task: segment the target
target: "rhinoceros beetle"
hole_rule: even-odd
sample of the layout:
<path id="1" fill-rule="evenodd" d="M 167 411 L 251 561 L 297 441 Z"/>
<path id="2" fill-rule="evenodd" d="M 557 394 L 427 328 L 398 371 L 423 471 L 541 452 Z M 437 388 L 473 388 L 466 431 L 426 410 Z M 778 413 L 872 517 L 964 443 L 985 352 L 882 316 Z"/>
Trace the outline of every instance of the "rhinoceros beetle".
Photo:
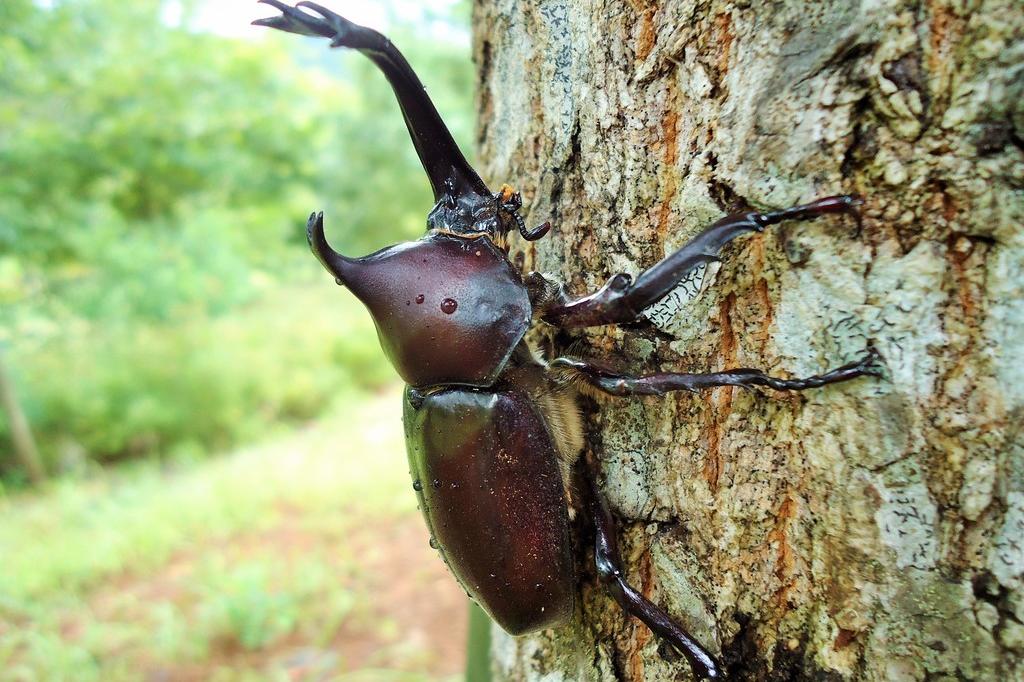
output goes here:
<path id="1" fill-rule="evenodd" d="M 322 212 L 310 215 L 306 232 L 312 250 L 326 269 L 364 303 L 372 314 L 383 350 L 407 386 L 404 396 L 405 435 L 414 488 L 434 545 L 468 594 L 507 632 L 517 635 L 562 624 L 572 617 L 577 594 L 570 516 L 580 509 L 594 527 L 596 573 L 618 604 L 686 656 L 698 677 L 722 678 L 722 668 L 715 658 L 664 611 L 627 583 L 617 546 L 614 520 L 597 486 L 593 454 L 584 455 L 583 427 L 576 403 L 579 390 L 616 396 L 651 395 L 728 386 L 801 390 L 879 373 L 876 354 L 870 347 L 862 359 L 815 377 L 784 380 L 747 368 L 700 374 L 668 372 L 633 378 L 570 356 L 545 361 L 523 337 L 536 321 L 564 329 L 637 322 L 689 273 L 713 261 L 729 241 L 785 220 L 809 220 L 825 214 L 847 213 L 857 217 L 855 197 L 833 196 L 804 205 L 767 212 L 747 211 L 722 217 L 679 250 L 635 277 L 617 273 L 595 294 L 574 298 L 556 281 L 535 271 L 522 276 L 508 259 L 508 233 L 515 231 L 530 242 L 546 235 L 549 223 L 528 230 L 520 214 L 521 196 L 507 185 L 493 193 L 467 162 L 407 60 L 384 35 L 351 22 L 311 1 L 290 6 L 275 0 L 259 0 L 282 13 L 253 23 L 294 33 L 328 38 L 332 47 L 352 48 L 364 54 L 383 72 L 392 87 L 436 201 L 427 218 L 427 233 L 421 240 L 392 246 L 358 259 L 334 252 L 325 238 Z"/>

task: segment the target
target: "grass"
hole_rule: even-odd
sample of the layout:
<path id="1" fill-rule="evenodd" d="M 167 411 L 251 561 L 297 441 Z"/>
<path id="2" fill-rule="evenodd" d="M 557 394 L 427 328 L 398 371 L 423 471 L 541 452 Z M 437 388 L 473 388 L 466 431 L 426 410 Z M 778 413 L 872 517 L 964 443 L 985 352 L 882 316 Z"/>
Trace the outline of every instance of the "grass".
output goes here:
<path id="1" fill-rule="evenodd" d="M 337 412 L 317 423 L 265 445 L 178 467 L 141 464 L 85 480 L 56 482 L 40 492 L 0 498 L 0 557 L 0 680 L 329 680 L 419 682 L 454 679 L 464 645 L 464 596 L 428 547 L 406 471 L 397 389 L 371 397 L 355 393 L 338 401 Z"/>

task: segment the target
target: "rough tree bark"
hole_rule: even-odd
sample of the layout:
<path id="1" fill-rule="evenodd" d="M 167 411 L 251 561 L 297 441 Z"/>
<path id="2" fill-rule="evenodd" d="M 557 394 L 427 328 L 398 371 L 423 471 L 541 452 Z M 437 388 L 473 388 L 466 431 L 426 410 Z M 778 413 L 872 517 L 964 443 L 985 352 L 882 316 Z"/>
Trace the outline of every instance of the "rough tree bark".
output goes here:
<path id="1" fill-rule="evenodd" d="M 1019 427 L 1024 401 L 1024 6 L 1017 0 L 802 2 L 479 0 L 474 9 L 475 56 L 479 67 L 480 158 L 488 182 L 510 181 L 523 191 L 531 225 L 550 218 L 556 226 L 544 241 L 515 247 L 529 267 L 557 274 L 576 292 L 590 292 L 619 270 L 636 275 L 733 207 L 780 208 L 830 194 L 853 191 L 866 197 L 863 230 L 844 217 L 784 225 L 734 243 L 700 297 L 664 311 L 657 328 L 626 331 L 611 327 L 541 339 L 558 350 L 581 338 L 580 353 L 633 372 L 759 367 L 780 375 L 803 376 L 855 359 L 871 339 L 883 354 L 889 380 L 863 380 L 796 395 L 759 395 L 726 388 L 698 397 L 636 398 L 586 406 L 590 444 L 602 463 L 605 491 L 618 518 L 632 581 L 726 660 L 735 679 L 1024 680 L 1024 445 Z M 646 627 L 623 616 L 586 570 L 577 619 L 565 628 L 516 639 L 494 631 L 493 664 L 499 680 L 690 680 L 686 661 L 666 662 Z"/>

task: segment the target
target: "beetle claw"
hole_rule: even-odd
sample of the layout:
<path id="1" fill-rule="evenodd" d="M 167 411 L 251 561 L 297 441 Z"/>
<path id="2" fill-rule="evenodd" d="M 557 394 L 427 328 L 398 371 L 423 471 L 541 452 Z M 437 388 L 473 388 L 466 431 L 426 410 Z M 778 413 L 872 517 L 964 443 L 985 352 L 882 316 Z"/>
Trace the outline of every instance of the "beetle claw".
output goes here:
<path id="1" fill-rule="evenodd" d="M 278 0 L 257 0 L 258 4 L 266 4 L 276 8 L 284 13 L 291 9 L 289 6 Z M 259 21 L 267 21 L 265 20 L 256 20 Z"/>
<path id="2" fill-rule="evenodd" d="M 308 8 L 321 15 L 323 22 L 330 26 L 333 32 L 331 47 L 350 47 L 352 34 L 357 25 L 341 16 L 322 6 L 314 2 L 304 0 L 297 3 L 295 7 L 303 7 Z"/>
<path id="3" fill-rule="evenodd" d="M 887 369 L 884 363 L 884 359 L 874 344 L 869 344 L 865 352 L 864 356 L 858 364 L 860 368 L 865 374 L 877 377 L 878 378 L 887 378 Z"/>
<path id="4" fill-rule="evenodd" d="M 296 7 L 307 7 L 313 10 L 319 14 L 324 18 L 329 20 L 333 17 L 341 18 L 337 14 L 318 4 L 307 0 L 304 0 L 296 3 Z"/>
<path id="5" fill-rule="evenodd" d="M 843 198 L 844 199 L 842 212 L 852 217 L 855 221 L 858 235 L 862 232 L 863 226 L 863 220 L 860 208 L 865 203 L 862 197 L 858 195 L 844 195 Z"/>
<path id="6" fill-rule="evenodd" d="M 267 4 L 277 9 L 282 13 L 280 16 L 258 19 L 252 22 L 253 25 L 264 26 L 301 35 L 327 37 L 333 37 L 335 32 L 328 23 L 277 0 L 256 0 L 262 4 Z"/>

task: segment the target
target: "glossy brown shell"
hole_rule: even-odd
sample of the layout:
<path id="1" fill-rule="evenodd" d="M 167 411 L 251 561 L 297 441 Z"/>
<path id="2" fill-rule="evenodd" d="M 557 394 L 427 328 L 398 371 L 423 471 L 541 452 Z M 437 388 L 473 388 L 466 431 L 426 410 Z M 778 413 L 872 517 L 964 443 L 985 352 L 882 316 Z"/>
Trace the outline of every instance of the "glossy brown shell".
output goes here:
<path id="1" fill-rule="evenodd" d="M 350 261 L 345 265 L 344 282 L 371 311 L 383 350 L 406 384 L 418 387 L 453 384 L 475 386 L 491 385 L 529 326 L 532 312 L 529 296 L 521 278 L 503 253 L 487 239 L 466 239 L 434 234 L 417 241 L 392 246 L 367 257 Z"/>
<path id="2" fill-rule="evenodd" d="M 419 397 L 406 391 L 404 419 L 410 469 L 425 520 L 440 553 L 461 584 L 504 630 L 515 635 L 558 625 L 571 617 L 576 589 L 568 514 L 557 458 L 548 430 L 525 394 L 515 391 L 488 392 L 454 389 Z"/>

